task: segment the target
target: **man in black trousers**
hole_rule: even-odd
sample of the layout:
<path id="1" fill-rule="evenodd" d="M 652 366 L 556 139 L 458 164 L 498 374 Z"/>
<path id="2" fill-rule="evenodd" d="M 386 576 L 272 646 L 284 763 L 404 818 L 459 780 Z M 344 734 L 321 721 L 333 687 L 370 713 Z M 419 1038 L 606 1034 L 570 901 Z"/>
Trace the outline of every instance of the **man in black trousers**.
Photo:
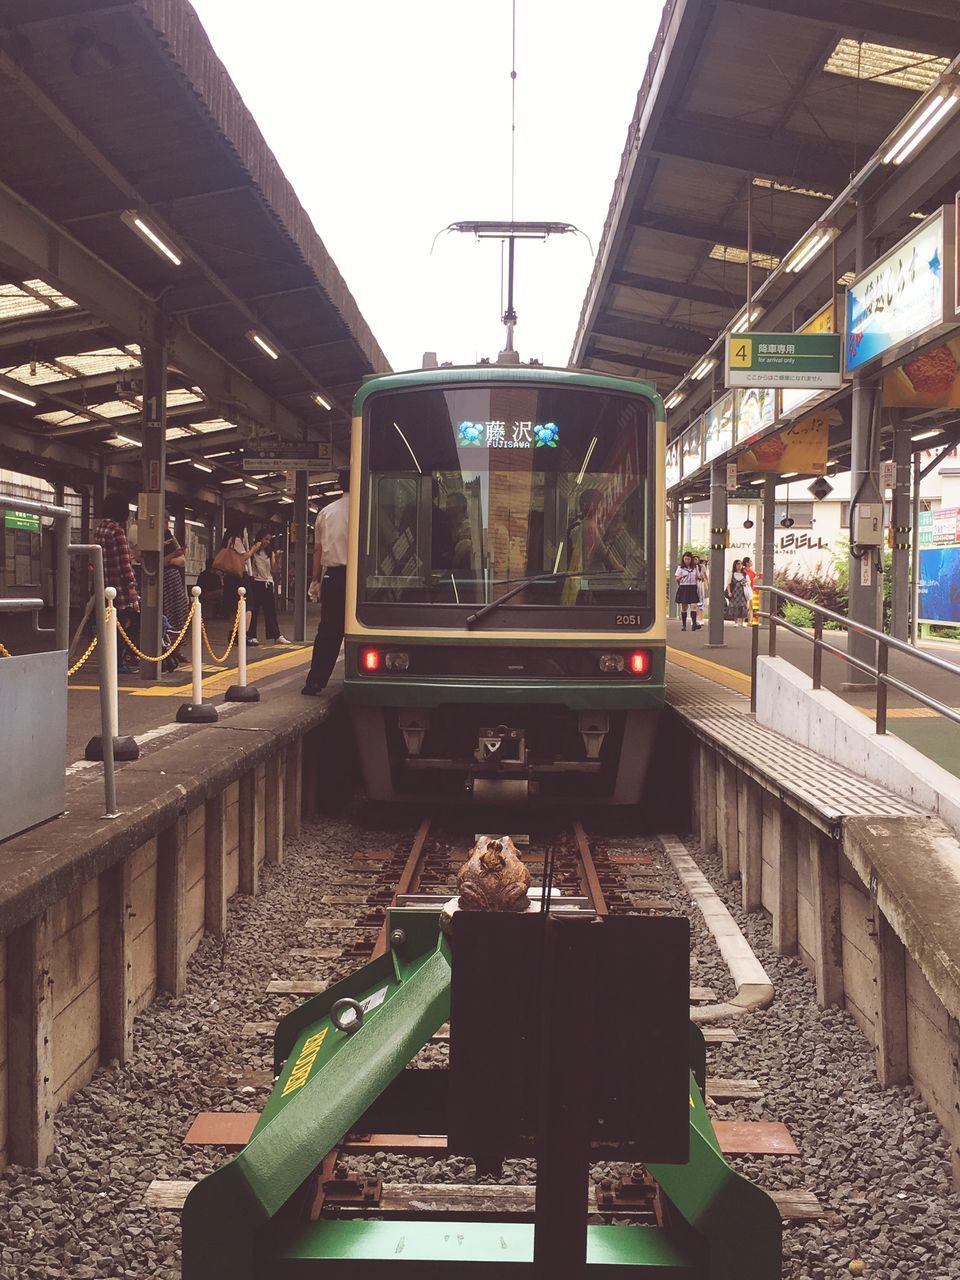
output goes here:
<path id="1" fill-rule="evenodd" d="M 338 499 L 320 510 L 315 523 L 315 542 L 309 598 L 320 600 L 321 614 L 313 648 L 312 662 L 302 693 L 311 696 L 319 694 L 326 686 L 338 657 L 344 636 L 349 496 L 349 470 L 345 468 L 338 471 L 338 480 L 343 493 Z"/>

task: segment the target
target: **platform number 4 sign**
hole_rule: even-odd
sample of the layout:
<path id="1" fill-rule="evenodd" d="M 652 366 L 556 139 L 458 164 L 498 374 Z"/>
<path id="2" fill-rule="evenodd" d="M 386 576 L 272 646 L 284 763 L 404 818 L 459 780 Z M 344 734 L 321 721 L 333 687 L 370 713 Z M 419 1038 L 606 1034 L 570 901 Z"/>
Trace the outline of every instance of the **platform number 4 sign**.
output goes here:
<path id="1" fill-rule="evenodd" d="M 752 364 L 752 339 L 746 338 L 740 338 L 731 346 L 730 357 L 730 366 L 737 368 L 749 368 Z"/>

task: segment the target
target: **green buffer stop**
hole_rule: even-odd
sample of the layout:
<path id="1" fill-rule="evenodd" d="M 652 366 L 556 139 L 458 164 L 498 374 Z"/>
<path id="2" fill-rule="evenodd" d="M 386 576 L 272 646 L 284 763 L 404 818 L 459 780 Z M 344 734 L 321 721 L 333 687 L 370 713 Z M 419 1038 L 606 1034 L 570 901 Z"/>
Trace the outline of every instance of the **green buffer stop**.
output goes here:
<path id="1" fill-rule="evenodd" d="M 781 1274 L 781 1222 L 777 1207 L 766 1194 L 730 1169 L 720 1151 L 702 1098 L 705 1052 L 701 1032 L 688 1021 L 689 927 L 685 918 L 622 917 L 576 920 L 562 915 L 455 913 L 452 940 L 440 931 L 438 909 L 417 906 L 388 912 L 392 949 L 281 1020 L 274 1043 L 276 1085 L 248 1144 L 238 1156 L 193 1187 L 183 1211 L 183 1280 L 282 1280 L 286 1277 L 435 1278 L 562 1275 L 549 1259 L 564 1240 L 562 1279 L 632 1274 L 705 1280 L 776 1280 Z M 506 1156 L 538 1155 L 535 1222 L 309 1217 L 325 1155 L 350 1132 L 447 1133 L 449 1153 L 471 1155 L 486 1167 Z M 587 1224 L 587 1163 L 607 1159 L 642 1161 L 665 1195 L 664 1227 Z M 450 1070 L 404 1070 L 448 1018 L 451 1023 Z"/>

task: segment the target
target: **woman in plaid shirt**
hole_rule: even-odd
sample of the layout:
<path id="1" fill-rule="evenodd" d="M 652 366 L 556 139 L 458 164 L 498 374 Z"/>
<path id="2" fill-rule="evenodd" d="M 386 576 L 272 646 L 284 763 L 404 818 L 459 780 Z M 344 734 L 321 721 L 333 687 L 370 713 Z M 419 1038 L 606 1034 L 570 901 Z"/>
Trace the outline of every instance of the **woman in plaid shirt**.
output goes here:
<path id="1" fill-rule="evenodd" d="M 114 492 L 106 495 L 103 505 L 102 517 L 95 530 L 94 539 L 103 549 L 104 574 L 105 586 L 115 588 L 117 592 L 115 603 L 121 622 L 128 631 L 140 608 L 139 592 L 133 568 L 126 532 L 129 510 L 127 499 L 123 494 Z M 138 671 L 125 646 L 118 646 L 119 670 L 128 674 Z"/>

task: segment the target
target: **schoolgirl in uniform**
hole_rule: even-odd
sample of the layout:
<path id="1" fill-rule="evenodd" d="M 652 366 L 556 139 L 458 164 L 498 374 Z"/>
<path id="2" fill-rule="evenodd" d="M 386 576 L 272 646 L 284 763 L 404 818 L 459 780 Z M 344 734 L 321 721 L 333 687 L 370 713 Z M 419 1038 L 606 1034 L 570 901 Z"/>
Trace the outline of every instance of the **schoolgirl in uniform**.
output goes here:
<path id="1" fill-rule="evenodd" d="M 704 575 L 703 570 L 692 553 L 687 551 L 683 555 L 674 576 L 678 584 L 675 599 L 680 608 L 682 630 L 687 631 L 687 615 L 689 610 L 694 631 L 702 629 L 698 620 L 699 594 Z"/>

